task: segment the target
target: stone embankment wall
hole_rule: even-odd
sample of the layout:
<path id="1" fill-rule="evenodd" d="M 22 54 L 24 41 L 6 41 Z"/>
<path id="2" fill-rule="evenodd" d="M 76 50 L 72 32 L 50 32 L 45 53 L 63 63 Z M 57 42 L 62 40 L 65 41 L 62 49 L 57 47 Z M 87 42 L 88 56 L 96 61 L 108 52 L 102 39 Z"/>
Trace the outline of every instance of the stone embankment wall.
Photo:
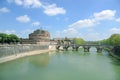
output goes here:
<path id="1" fill-rule="evenodd" d="M 110 55 L 118 59 L 120 59 L 120 45 L 116 46 L 111 46 L 104 48 L 104 49 L 110 53 Z"/>
<path id="2" fill-rule="evenodd" d="M 49 48 L 49 46 L 47 45 L 31 44 L 21 44 L 17 45 L 0 45 L 0 58 L 3 57 L 14 55 L 20 54 L 26 52 L 34 51 L 39 50 L 48 50 Z"/>
<path id="3" fill-rule="evenodd" d="M 35 55 L 43 53 L 46 53 L 50 51 L 55 51 L 56 50 L 56 46 L 54 45 L 46 45 L 32 44 L 23 44 L 25 45 L 21 44 L 19 45 L 0 45 L 0 63 L 1 63 L 13 60 L 27 56 Z"/>
<path id="4" fill-rule="evenodd" d="M 49 45 L 49 50 L 51 51 L 55 51 L 56 49 L 56 45 Z"/>
<path id="5" fill-rule="evenodd" d="M 111 55 L 117 58 L 118 59 L 120 59 L 120 45 L 116 46 L 114 46 L 113 50 L 112 48 L 112 52 Z"/>

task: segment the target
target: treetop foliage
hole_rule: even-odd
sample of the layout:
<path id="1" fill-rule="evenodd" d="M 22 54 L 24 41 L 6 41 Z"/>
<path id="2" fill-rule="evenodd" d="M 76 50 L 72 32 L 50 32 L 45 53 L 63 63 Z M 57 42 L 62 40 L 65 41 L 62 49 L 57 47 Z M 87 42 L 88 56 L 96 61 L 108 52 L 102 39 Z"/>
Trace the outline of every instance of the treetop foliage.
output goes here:
<path id="1" fill-rule="evenodd" d="M 74 44 L 81 45 L 79 44 L 84 44 L 85 41 L 81 38 L 74 38 L 73 40 Z"/>
<path id="2" fill-rule="evenodd" d="M 112 35 L 107 39 L 102 40 L 101 42 L 102 44 L 113 45 L 120 45 L 120 34 L 114 34 Z"/>
<path id="3" fill-rule="evenodd" d="M 6 43 L 10 44 L 11 43 L 15 43 L 20 42 L 20 38 L 19 38 L 14 34 L 9 34 L 9 35 L 5 33 L 0 33 L 0 43 L 3 43 L 1 44 Z"/>

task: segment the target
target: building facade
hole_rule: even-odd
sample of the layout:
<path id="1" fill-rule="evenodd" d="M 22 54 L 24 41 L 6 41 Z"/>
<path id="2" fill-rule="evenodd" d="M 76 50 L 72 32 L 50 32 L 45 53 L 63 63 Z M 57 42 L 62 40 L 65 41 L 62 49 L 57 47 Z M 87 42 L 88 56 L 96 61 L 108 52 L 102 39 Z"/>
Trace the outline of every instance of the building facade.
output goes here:
<path id="1" fill-rule="evenodd" d="M 38 29 L 33 32 L 34 33 L 29 34 L 29 38 L 27 39 L 22 39 L 22 42 L 21 40 L 22 44 L 41 44 L 42 45 L 49 44 L 50 40 L 50 33 L 47 31 L 39 29 Z"/>

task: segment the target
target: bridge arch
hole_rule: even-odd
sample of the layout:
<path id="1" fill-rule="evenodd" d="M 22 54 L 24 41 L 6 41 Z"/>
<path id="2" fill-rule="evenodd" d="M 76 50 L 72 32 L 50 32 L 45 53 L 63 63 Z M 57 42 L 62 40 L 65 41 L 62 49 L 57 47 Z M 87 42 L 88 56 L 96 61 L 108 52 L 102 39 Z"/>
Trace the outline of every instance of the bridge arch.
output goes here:
<path id="1" fill-rule="evenodd" d="M 91 52 L 97 51 L 97 48 L 95 46 L 91 46 L 90 49 Z"/>

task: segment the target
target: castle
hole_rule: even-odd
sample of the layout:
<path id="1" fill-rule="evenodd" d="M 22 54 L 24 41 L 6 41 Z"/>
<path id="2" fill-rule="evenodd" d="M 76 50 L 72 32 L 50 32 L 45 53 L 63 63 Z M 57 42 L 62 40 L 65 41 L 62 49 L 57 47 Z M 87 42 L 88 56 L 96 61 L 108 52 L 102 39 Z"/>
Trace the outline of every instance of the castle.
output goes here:
<path id="1" fill-rule="evenodd" d="M 21 42 L 23 44 L 36 44 L 45 45 L 49 44 L 50 40 L 50 33 L 47 31 L 39 29 L 38 29 L 33 32 L 34 33 L 29 34 L 29 38 L 27 39 L 22 39 Z"/>

